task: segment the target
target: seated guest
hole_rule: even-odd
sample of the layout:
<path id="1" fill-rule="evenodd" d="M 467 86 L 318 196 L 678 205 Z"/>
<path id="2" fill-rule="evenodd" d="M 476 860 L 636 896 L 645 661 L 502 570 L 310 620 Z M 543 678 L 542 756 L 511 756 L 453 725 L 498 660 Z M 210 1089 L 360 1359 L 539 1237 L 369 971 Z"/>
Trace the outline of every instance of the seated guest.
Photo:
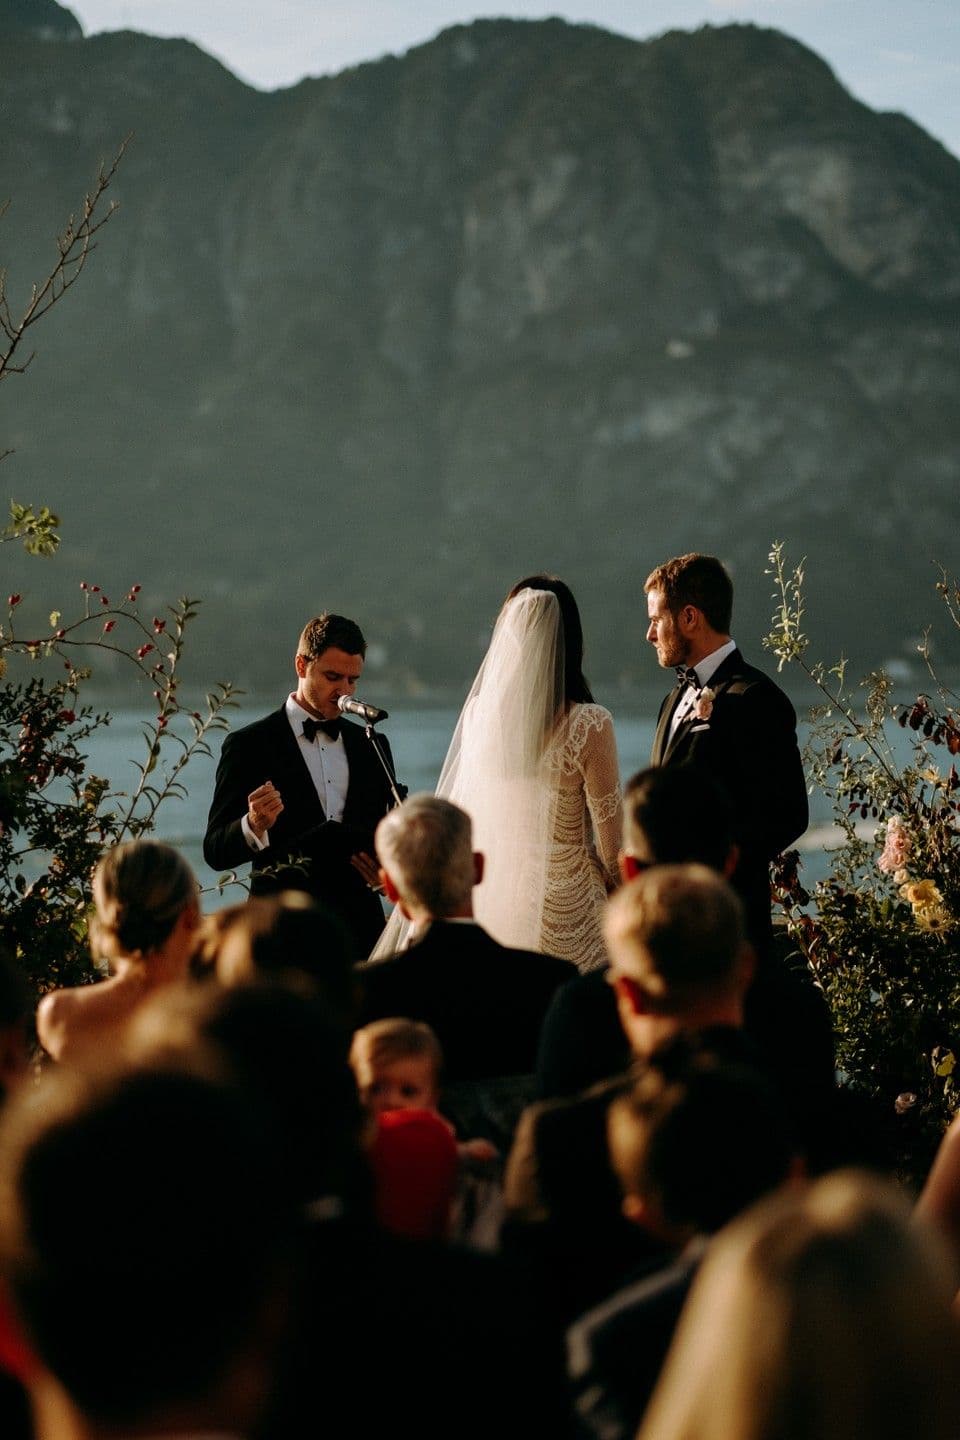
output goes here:
<path id="1" fill-rule="evenodd" d="M 125 1037 L 125 1057 L 130 1063 L 187 1065 L 213 1055 L 213 1064 L 226 1069 L 255 1105 L 267 1107 L 279 1150 L 277 1180 L 301 1207 L 315 1204 L 332 1214 L 357 1209 L 365 1213 L 369 1203 L 369 1175 L 359 1150 L 363 1119 L 348 1058 L 348 1042 L 341 1023 L 302 977 L 281 977 L 228 987 L 200 984 L 168 988 L 138 1012 Z"/>
<path id="2" fill-rule="evenodd" d="M 742 905 L 726 881 L 702 865 L 654 866 L 623 887 L 608 902 L 604 933 L 611 964 L 609 976 L 635 1068 L 573 1098 L 542 1102 L 524 1111 L 507 1164 L 505 1184 L 507 1215 L 503 1238 L 512 1255 L 532 1268 L 531 1280 L 550 1297 L 550 1309 L 566 1323 L 610 1294 L 639 1263 L 667 1250 L 663 1240 L 643 1232 L 623 1218 L 620 1186 L 610 1166 L 606 1132 L 608 1106 L 637 1076 L 638 1068 L 657 1063 L 681 1039 L 695 1034 L 700 1045 L 725 1059 L 751 1064 L 757 1056 L 743 1033 L 744 998 L 753 972 L 753 954 L 744 937 Z"/>
<path id="3" fill-rule="evenodd" d="M 351 1032 L 356 1021 L 357 988 L 353 970 L 352 943 L 339 917 L 302 891 L 284 891 L 275 896 L 260 896 L 215 913 L 204 921 L 193 970 L 200 975 L 212 972 L 221 985 L 231 987 L 259 979 L 292 975 L 305 978 L 323 999 L 330 1012 Z"/>
<path id="4" fill-rule="evenodd" d="M 374 1022 L 354 1032 L 350 1057 L 361 1099 L 371 1113 L 376 1116 L 391 1110 L 416 1108 L 439 1113 L 443 1064 L 443 1053 L 435 1035 L 429 1026 L 421 1022 L 398 1018 Z M 458 1147 L 462 1157 L 483 1160 L 494 1159 L 497 1151 L 485 1140 L 465 1140 Z"/>
<path id="5" fill-rule="evenodd" d="M 97 1081 L 63 1069 L 9 1105 L 0 1127 L 0 1274 L 30 1354 L 28 1375 L 38 1436 L 67 1440 L 114 1440 L 118 1436 L 249 1435 L 266 1398 L 287 1294 L 293 1230 L 291 1212 L 276 1189 L 274 1144 L 260 1114 L 238 1091 L 208 1079 L 175 1071 L 141 1072 Z"/>
<path id="6" fill-rule="evenodd" d="M 429 1025 L 400 1018 L 374 1022 L 354 1033 L 350 1056 L 361 1099 L 378 1126 L 369 1151 L 375 1182 L 378 1218 L 396 1233 L 452 1235 L 455 1204 L 457 1223 L 474 1234 L 479 1227 L 481 1206 L 487 1219 L 494 1209 L 499 1222 L 498 1152 L 490 1142 L 481 1138 L 456 1143 L 454 1127 L 440 1116 L 442 1051 Z M 416 1214 L 418 1195 L 429 1218 L 421 1224 L 415 1219 L 402 1225 L 390 1216 Z M 396 1119 L 396 1111 L 417 1111 L 425 1118 L 418 1123 Z M 419 1147 L 423 1162 L 416 1160 L 413 1147 Z M 444 1194 L 446 1221 L 442 1226 L 438 1219 L 444 1209 Z M 448 1137 L 446 1146 L 440 1136 L 444 1128 Z M 451 1169 L 447 1156 L 452 1152 L 454 1162 Z"/>
<path id="7" fill-rule="evenodd" d="M 118 1039 L 133 1013 L 158 989 L 186 976 L 200 921 L 197 882 L 187 862 L 171 846 L 143 839 L 116 846 L 107 852 L 94 871 L 92 887 L 96 913 L 89 926 L 93 958 L 109 962 L 110 977 L 92 985 L 54 991 L 43 997 L 37 1012 L 37 1035 L 44 1049 L 54 1060 L 75 1063 L 98 1059 Z"/>
<path id="8" fill-rule="evenodd" d="M 568 1333 L 568 1365 L 583 1435 L 605 1440 L 632 1440 L 657 1379 L 685 1299 L 710 1236 L 768 1191 L 780 1186 L 797 1164 L 788 1119 L 779 1095 L 756 1072 L 744 1066 L 724 1065 L 690 1047 L 688 1060 L 678 1053 L 672 1062 L 670 1076 L 652 1069 L 610 1106 L 608 1124 L 611 1161 L 623 1188 L 625 1217 L 665 1243 L 670 1259 L 642 1267 L 620 1291 L 578 1320 Z"/>
<path id="9" fill-rule="evenodd" d="M 375 1440 L 397 1427 L 415 1431 L 419 1440 L 448 1440 L 454 1414 L 458 1436 L 487 1440 L 491 1434 L 525 1440 L 543 1417 L 556 1430 L 564 1391 L 558 1356 L 547 1349 L 541 1317 L 495 1257 L 468 1253 L 432 1242 L 403 1240 L 375 1224 L 364 1151 L 362 1115 L 342 1039 L 318 996 L 286 979 L 223 988 L 198 986 L 162 995 L 138 1016 L 131 1036 L 141 1047 L 133 1057 L 144 1064 L 206 1063 L 211 1049 L 248 1095 L 251 1108 L 265 1105 L 280 1154 L 274 1166 L 278 1183 L 297 1199 L 306 1217 L 304 1249 L 298 1263 L 293 1328 L 283 1343 L 280 1374 L 259 1438 L 275 1440 L 316 1433 Z"/>
<path id="10" fill-rule="evenodd" d="M 554 991 L 577 973 L 572 963 L 538 953 L 502 947 L 473 920 L 472 889 L 482 881 L 483 856 L 473 852 L 470 817 L 449 802 L 424 793 L 410 798 L 380 821 L 375 839 L 384 890 L 414 925 L 413 942 L 407 950 L 359 968 L 362 1022 L 398 1016 L 424 1021 L 436 1034 L 444 1056 L 448 1085 L 533 1074 L 541 1021 Z M 458 1128 L 498 1138 L 457 1109 Z M 456 1098 L 448 1087 L 444 1101 L 456 1106 Z"/>
<path id="11" fill-rule="evenodd" d="M 708 774 L 682 766 L 650 768 L 633 776 L 625 788 L 621 874 L 625 884 L 656 864 L 701 863 L 728 879 L 736 868 L 738 852 L 734 839 L 733 810 L 726 793 Z M 756 969 L 745 1003 L 745 1026 L 760 1047 L 775 1050 L 809 1105 L 811 1089 L 822 1095 L 832 1092 L 834 1076 L 833 1038 L 828 1006 L 807 970 L 784 957 L 756 952 Z M 629 1062 L 629 1047 L 618 1016 L 614 993 L 606 969 L 576 979 L 554 997 L 544 1022 L 537 1068 L 537 1094 L 542 1098 L 572 1094 L 623 1069 Z"/>
<path id="12" fill-rule="evenodd" d="M 960 1359 L 957 1323 L 950 1310 L 949 1266 L 931 1234 L 911 1225 L 904 1197 L 871 1178 L 852 1172 L 837 1172 L 802 1190 L 787 1190 L 762 1202 L 713 1241 L 695 1282 L 664 1369 L 639 1434 L 639 1440 L 779 1440 L 952 1440 L 960 1431 L 960 1395 L 956 1381 Z"/>

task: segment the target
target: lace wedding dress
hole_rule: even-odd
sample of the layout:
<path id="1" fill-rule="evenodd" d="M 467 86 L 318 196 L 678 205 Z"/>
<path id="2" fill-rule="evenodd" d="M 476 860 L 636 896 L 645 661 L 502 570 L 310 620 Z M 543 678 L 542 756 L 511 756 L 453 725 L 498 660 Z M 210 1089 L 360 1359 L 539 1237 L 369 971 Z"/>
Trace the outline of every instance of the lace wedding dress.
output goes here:
<path id="1" fill-rule="evenodd" d="M 582 972 L 598 968 L 607 961 L 601 934 L 601 915 L 608 892 L 617 882 L 617 857 L 621 841 L 621 799 L 617 753 L 611 714 L 596 703 L 574 705 L 559 725 L 545 757 L 558 791 L 546 874 L 539 942 L 534 948 L 574 961 Z"/>

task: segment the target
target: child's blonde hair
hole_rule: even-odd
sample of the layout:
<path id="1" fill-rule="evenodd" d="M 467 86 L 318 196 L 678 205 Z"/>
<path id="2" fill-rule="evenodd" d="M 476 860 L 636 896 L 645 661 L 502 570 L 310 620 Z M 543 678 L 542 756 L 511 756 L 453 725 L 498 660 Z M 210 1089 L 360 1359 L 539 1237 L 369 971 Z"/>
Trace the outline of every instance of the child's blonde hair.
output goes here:
<path id="1" fill-rule="evenodd" d="M 362 1090 L 374 1083 L 377 1071 L 399 1060 L 418 1058 L 428 1059 L 433 1067 L 435 1083 L 439 1084 L 443 1061 L 442 1049 L 433 1030 L 425 1023 L 398 1017 L 376 1021 L 358 1029 L 354 1034 L 350 1054 L 350 1062 L 354 1070 L 358 1086 Z"/>

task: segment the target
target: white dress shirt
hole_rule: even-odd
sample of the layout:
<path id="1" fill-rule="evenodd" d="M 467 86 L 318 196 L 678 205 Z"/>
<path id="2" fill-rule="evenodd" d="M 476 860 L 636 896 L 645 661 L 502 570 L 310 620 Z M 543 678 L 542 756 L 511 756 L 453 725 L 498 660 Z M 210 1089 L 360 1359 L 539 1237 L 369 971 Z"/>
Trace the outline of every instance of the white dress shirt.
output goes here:
<path id="1" fill-rule="evenodd" d="M 285 707 L 286 715 L 309 772 L 327 820 L 338 822 L 342 820 L 349 782 L 349 767 L 341 733 L 335 740 L 319 729 L 314 739 L 309 742 L 303 733 L 304 720 L 314 718 L 297 700 L 295 694 L 289 694 Z M 255 835 L 245 814 L 240 826 L 250 848 L 259 851 L 268 848 L 270 831 L 266 831 L 262 839 Z"/>
<path id="2" fill-rule="evenodd" d="M 698 688 L 688 684 L 671 718 L 670 734 L 672 735 L 694 707 L 699 693 L 705 687 L 724 660 L 736 650 L 737 646 L 735 640 L 731 639 L 700 661 L 694 668 L 698 682 Z"/>

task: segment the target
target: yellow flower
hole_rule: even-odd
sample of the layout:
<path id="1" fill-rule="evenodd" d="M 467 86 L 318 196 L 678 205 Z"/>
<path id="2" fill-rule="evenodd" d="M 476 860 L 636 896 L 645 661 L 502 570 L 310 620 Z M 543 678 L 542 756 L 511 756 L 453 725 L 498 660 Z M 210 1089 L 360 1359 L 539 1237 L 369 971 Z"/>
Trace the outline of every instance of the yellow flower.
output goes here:
<path id="1" fill-rule="evenodd" d="M 935 1075 L 942 1078 L 952 1075 L 956 1067 L 956 1058 L 953 1051 L 939 1046 L 932 1051 L 932 1062 Z"/>
<path id="2" fill-rule="evenodd" d="M 936 904 L 916 908 L 914 914 L 919 928 L 929 932 L 938 932 L 949 928 L 952 922 L 949 913 L 943 905 Z"/>
<path id="3" fill-rule="evenodd" d="M 901 886 L 900 895 L 916 909 L 942 904 L 943 897 L 933 879 L 925 879 L 920 881 L 908 883 Z"/>

